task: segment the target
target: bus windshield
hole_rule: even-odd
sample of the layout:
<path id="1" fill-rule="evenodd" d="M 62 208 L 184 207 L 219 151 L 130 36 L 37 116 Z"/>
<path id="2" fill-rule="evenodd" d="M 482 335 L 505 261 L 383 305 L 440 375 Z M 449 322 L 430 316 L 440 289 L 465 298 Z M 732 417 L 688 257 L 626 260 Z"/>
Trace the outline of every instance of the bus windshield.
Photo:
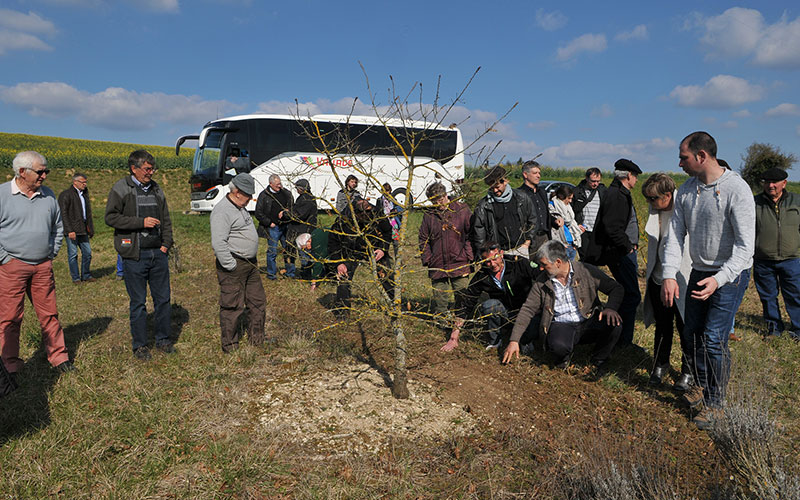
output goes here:
<path id="1" fill-rule="evenodd" d="M 193 165 L 193 175 L 216 178 L 219 177 L 219 160 L 221 152 L 221 144 L 223 136 L 223 132 L 214 130 L 207 134 L 204 144 L 197 148 Z"/>

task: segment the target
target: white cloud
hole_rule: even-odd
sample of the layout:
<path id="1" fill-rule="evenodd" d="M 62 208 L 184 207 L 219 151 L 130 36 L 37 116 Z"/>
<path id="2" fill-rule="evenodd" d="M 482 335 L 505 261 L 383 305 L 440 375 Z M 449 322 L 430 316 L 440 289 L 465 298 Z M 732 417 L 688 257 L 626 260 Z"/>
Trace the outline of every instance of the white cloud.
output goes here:
<path id="1" fill-rule="evenodd" d="M 556 121 L 543 120 L 536 122 L 530 122 L 525 125 L 529 128 L 536 130 L 544 130 L 552 128 L 556 126 Z"/>
<path id="2" fill-rule="evenodd" d="M 619 41 L 640 40 L 647 40 L 649 37 L 647 26 L 642 24 L 643 25 L 638 25 L 629 31 L 624 31 L 619 33 L 615 36 L 615 40 Z"/>
<path id="3" fill-rule="evenodd" d="M 800 67 L 800 53 L 797 49 L 800 44 L 800 17 L 790 22 L 785 15 L 774 24 L 768 25 L 763 16 L 758 10 L 734 7 L 717 16 L 705 18 L 697 14 L 693 14 L 696 28 L 702 30 L 701 43 L 707 52 L 707 59 L 749 57 L 756 65 L 787 69 Z"/>
<path id="4" fill-rule="evenodd" d="M 8 9 L 4 9 L 0 8 L 0 27 L 10 29 L 14 31 L 28 33 L 48 34 L 55 31 L 55 25 L 50 21 L 45 19 L 33 12 L 26 14 Z"/>
<path id="5" fill-rule="evenodd" d="M 728 129 L 738 128 L 738 122 L 733 120 L 729 120 L 731 121 L 726 121 L 722 123 L 721 124 L 722 127 Z"/>
<path id="6" fill-rule="evenodd" d="M 613 115 L 613 109 L 609 104 L 605 103 L 600 106 L 594 108 L 591 113 L 593 117 L 605 118 L 609 117 Z"/>
<path id="7" fill-rule="evenodd" d="M 83 123 L 99 127 L 117 130 L 141 130 L 153 128 L 160 122 L 179 124 L 203 124 L 211 117 L 241 109 L 241 107 L 227 101 L 208 101 L 196 96 L 188 96 L 156 92 L 144 93 L 113 87 L 97 93 L 83 91 L 61 82 L 41 82 L 39 83 L 21 83 L 14 86 L 0 88 L 0 100 L 25 110 L 31 115 L 53 118 L 63 118 L 74 117 Z"/>
<path id="8" fill-rule="evenodd" d="M 562 13 L 560 11 L 546 12 L 542 9 L 538 9 L 536 13 L 536 24 L 543 29 L 547 31 L 554 31 L 566 25 L 568 18 Z"/>
<path id="9" fill-rule="evenodd" d="M 731 115 L 734 117 L 741 118 L 751 117 L 751 112 L 747 109 L 743 109 L 735 112 Z"/>
<path id="10" fill-rule="evenodd" d="M 685 107 L 708 108 L 728 108 L 759 100 L 764 96 L 764 89 L 760 86 L 751 84 L 744 79 L 728 75 L 718 75 L 713 77 L 702 86 L 697 85 L 677 86 L 670 92 L 669 97 L 675 100 L 679 106 Z"/>
<path id="11" fill-rule="evenodd" d="M 558 48 L 556 54 L 556 60 L 564 62 L 569 61 L 575 58 L 582 53 L 586 52 L 593 53 L 604 52 L 607 48 L 607 41 L 604 34 L 585 34 L 571 41 L 566 45 Z"/>
<path id="12" fill-rule="evenodd" d="M 556 166 L 594 166 L 599 165 L 604 168 L 610 167 L 618 158 L 625 157 L 631 159 L 647 171 L 647 161 L 653 161 L 657 153 L 677 147 L 677 143 L 671 138 L 655 138 L 650 140 L 626 144 L 615 144 L 599 142 L 592 142 L 576 140 L 559 145 L 546 148 L 543 152 L 540 162 Z"/>
<path id="13" fill-rule="evenodd" d="M 8 52 L 14 50 L 52 50 L 52 47 L 36 36 L 29 34 L 0 29 L 0 56 Z"/>
<path id="14" fill-rule="evenodd" d="M 164 12 L 177 12 L 179 9 L 179 4 L 178 0 L 129 0 L 130 3 L 144 8 L 148 10 Z"/>
<path id="15" fill-rule="evenodd" d="M 792 103 L 782 103 L 770 109 L 765 112 L 765 116 L 769 117 L 784 116 L 800 116 L 800 106 Z"/>
<path id="16" fill-rule="evenodd" d="M 126 0 L 127 3 L 141 10 L 170 13 L 177 13 L 179 10 L 179 0 Z M 86 8 L 96 8 L 113 6 L 114 2 L 107 0 L 41 0 L 48 4 Z"/>
<path id="17" fill-rule="evenodd" d="M 52 36 L 56 31 L 55 24 L 33 12 L 24 13 L 8 9 L 0 8 L 0 56 L 10 51 L 17 50 L 52 50 L 51 46 L 40 38 L 40 35 Z"/>

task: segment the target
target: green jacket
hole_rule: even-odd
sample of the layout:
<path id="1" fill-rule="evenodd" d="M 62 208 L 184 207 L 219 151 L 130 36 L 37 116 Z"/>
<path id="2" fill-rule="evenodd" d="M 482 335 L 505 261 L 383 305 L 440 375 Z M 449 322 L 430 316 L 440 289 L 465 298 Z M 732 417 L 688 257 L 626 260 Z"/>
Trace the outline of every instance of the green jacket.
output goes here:
<path id="1" fill-rule="evenodd" d="M 763 193 L 755 195 L 756 215 L 756 241 L 754 258 L 764 260 L 785 260 L 800 257 L 800 195 L 785 191 L 777 205 Z"/>

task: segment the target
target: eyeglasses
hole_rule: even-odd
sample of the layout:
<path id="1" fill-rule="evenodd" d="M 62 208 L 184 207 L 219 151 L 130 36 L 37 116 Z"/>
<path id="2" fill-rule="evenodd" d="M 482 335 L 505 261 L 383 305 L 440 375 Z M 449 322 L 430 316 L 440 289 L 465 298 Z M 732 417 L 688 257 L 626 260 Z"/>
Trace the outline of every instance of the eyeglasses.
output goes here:
<path id="1" fill-rule="evenodd" d="M 139 167 L 141 170 L 147 173 L 153 173 L 157 171 L 157 169 L 158 168 L 150 166 L 152 167 Z"/>
<path id="2" fill-rule="evenodd" d="M 37 170 L 29 169 L 29 170 L 37 175 L 37 177 L 41 177 L 43 175 L 49 174 L 50 170 L 48 169 Z"/>
<path id="3" fill-rule="evenodd" d="M 663 196 L 645 196 L 645 198 L 648 202 L 652 203 L 657 201 Z"/>

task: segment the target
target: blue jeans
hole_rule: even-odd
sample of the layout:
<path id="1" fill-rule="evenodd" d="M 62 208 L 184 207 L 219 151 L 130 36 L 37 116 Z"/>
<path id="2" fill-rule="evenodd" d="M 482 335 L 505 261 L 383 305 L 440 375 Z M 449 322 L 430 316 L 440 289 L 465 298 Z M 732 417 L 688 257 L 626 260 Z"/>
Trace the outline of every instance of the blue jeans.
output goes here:
<path id="1" fill-rule="evenodd" d="M 123 263 L 121 255 L 118 254 L 117 258 L 116 271 L 116 276 L 121 277 L 125 276 L 124 275 L 123 267 Z"/>
<path id="2" fill-rule="evenodd" d="M 170 289 L 168 256 L 157 248 L 140 250 L 139 260 L 123 259 L 124 279 L 127 291 L 130 298 L 130 324 L 132 339 L 132 346 L 134 350 L 147 345 L 147 327 L 146 295 L 148 282 L 154 305 L 154 317 L 153 321 L 156 346 L 171 343 L 171 320 Z"/>
<path id="3" fill-rule="evenodd" d="M 719 288 L 705 301 L 694 299 L 690 295 L 699 288 L 696 283 L 706 278 L 713 276 L 715 272 L 692 271 L 686 293 L 685 316 L 685 334 L 692 344 L 697 381 L 704 390 L 704 398 L 707 405 L 716 408 L 720 407 L 725 397 L 725 391 L 730 374 L 729 330 L 733 319 L 741 303 L 742 289 L 747 287 L 751 271 L 747 268 L 734 281 Z"/>
<path id="4" fill-rule="evenodd" d="M 276 260 L 277 256 L 278 244 L 282 245 L 284 252 L 284 263 L 286 270 L 286 276 L 293 278 L 295 277 L 295 261 L 294 257 L 289 255 L 289 249 L 287 245 L 286 236 L 287 228 L 284 226 L 277 225 L 268 229 L 268 245 L 266 258 L 267 260 L 267 278 L 275 280 L 277 273 L 277 265 Z"/>
<path id="5" fill-rule="evenodd" d="M 607 265 L 613 277 L 624 288 L 624 296 L 618 312 L 622 320 L 622 330 L 618 342 L 620 346 L 632 345 L 637 306 L 641 301 L 641 293 L 639 289 L 637 252 L 631 252 L 614 262 Z"/>
<path id="6" fill-rule="evenodd" d="M 73 281 L 86 280 L 91 278 L 90 267 L 92 255 L 90 243 L 88 235 L 77 235 L 75 240 L 65 237 L 67 246 L 69 270 Z M 79 248 L 81 253 L 81 265 L 79 271 L 77 257 Z"/>
<path id="7" fill-rule="evenodd" d="M 800 339 L 800 259 L 788 259 L 783 261 L 769 260 L 754 260 L 753 274 L 756 288 L 762 303 L 763 313 L 770 335 L 780 335 L 782 331 L 786 329 L 781 317 L 778 300 L 778 292 L 782 292 L 787 312 L 791 322 L 791 335 L 796 339 Z"/>
<path id="8" fill-rule="evenodd" d="M 489 338 L 489 343 L 493 345 L 502 340 L 503 330 L 509 333 L 517 317 L 510 318 L 506 307 L 499 299 L 488 299 L 480 305 L 480 315 L 486 318 L 486 327 Z M 538 333 L 540 321 L 540 316 L 536 316 L 530 322 L 522 336 L 519 343 L 522 345 L 532 342 L 538 337 Z"/>

